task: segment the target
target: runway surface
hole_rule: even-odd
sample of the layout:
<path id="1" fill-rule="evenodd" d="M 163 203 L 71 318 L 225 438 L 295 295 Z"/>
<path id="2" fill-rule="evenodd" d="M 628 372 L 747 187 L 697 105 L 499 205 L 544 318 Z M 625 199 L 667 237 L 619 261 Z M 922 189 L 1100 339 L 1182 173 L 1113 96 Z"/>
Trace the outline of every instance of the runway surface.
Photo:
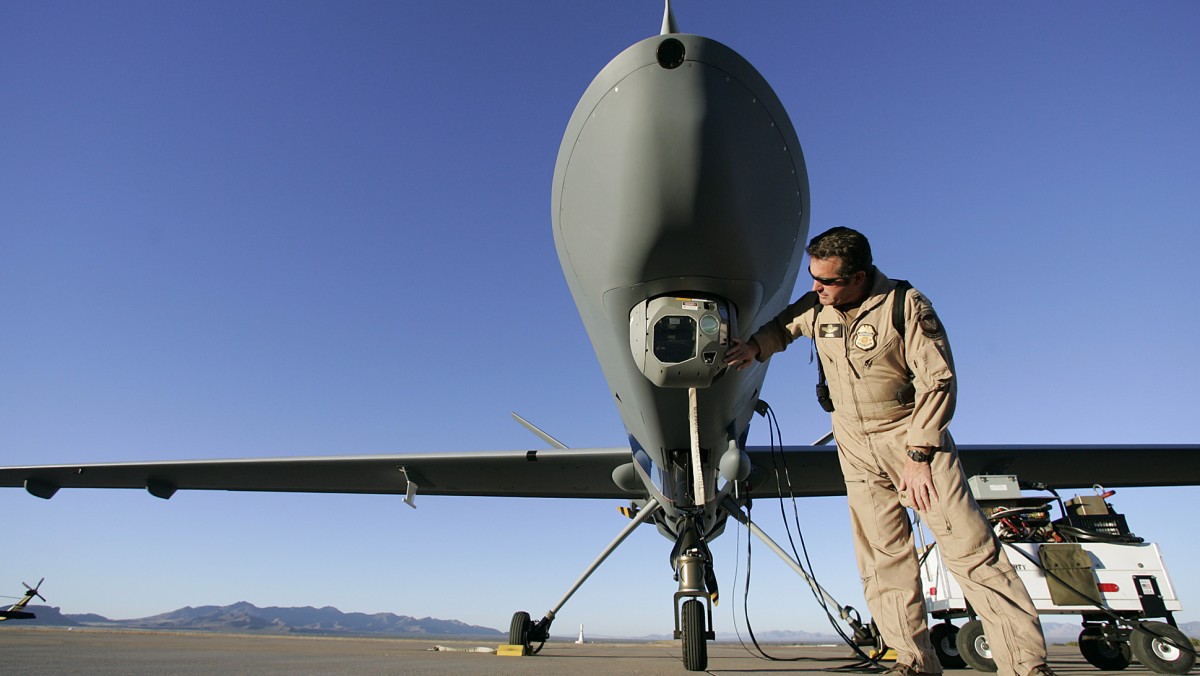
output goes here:
<path id="1" fill-rule="evenodd" d="M 641 643 L 548 643 L 539 655 L 531 657 L 507 657 L 466 651 L 478 647 L 496 648 L 496 644 L 428 639 L 277 637 L 198 633 L 169 633 L 22 627 L 7 622 L 0 626 L 0 672 L 7 674 L 130 674 L 386 674 L 453 675 L 568 674 L 572 676 L 623 674 L 685 674 L 679 642 Z M 773 662 L 751 656 L 739 644 L 717 643 L 709 644 L 709 674 L 736 674 L 825 673 L 854 662 L 846 647 L 767 647 L 768 653 L 801 661 Z M 1051 647 L 1051 666 L 1060 674 L 1153 674 L 1136 663 L 1123 672 L 1100 672 L 1086 662 L 1073 646 Z M 969 669 L 945 672 L 949 674 L 980 674 Z M 433 651 L 438 644 L 454 651 Z"/>

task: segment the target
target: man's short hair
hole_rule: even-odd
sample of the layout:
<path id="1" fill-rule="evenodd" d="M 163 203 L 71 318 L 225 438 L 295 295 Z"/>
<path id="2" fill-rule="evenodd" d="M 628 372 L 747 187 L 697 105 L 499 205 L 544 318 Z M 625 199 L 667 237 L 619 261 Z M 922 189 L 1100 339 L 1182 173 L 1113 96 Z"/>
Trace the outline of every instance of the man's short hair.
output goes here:
<path id="1" fill-rule="evenodd" d="M 838 226 L 830 229 L 814 237 L 810 242 L 806 250 L 810 258 L 825 259 L 838 257 L 843 261 L 837 275 L 845 277 L 859 271 L 869 271 L 874 263 L 869 242 L 863 234 L 850 228 Z"/>

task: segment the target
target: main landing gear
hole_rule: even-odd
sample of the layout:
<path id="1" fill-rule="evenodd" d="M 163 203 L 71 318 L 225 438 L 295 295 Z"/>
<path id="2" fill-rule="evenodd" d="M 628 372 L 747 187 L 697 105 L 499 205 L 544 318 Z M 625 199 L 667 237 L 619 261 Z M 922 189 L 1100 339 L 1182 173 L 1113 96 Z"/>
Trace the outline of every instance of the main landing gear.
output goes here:
<path id="1" fill-rule="evenodd" d="M 681 640 L 684 666 L 688 671 L 705 671 L 708 665 L 707 642 L 714 639 L 712 607 L 717 598 L 717 583 L 712 565 L 712 557 L 695 517 L 679 513 L 678 536 L 671 555 L 671 562 L 679 587 L 674 596 L 675 638 Z M 632 520 L 592 563 L 553 608 L 540 620 L 534 622 L 526 611 L 514 613 L 510 627 L 509 644 L 523 646 L 523 654 L 537 654 L 549 636 L 549 629 L 557 613 L 575 592 L 635 528 L 662 510 L 661 504 L 650 498 L 639 511 L 627 510 Z M 870 627 L 864 626 L 853 608 L 841 605 L 811 578 L 785 551 L 750 520 L 733 499 L 726 497 L 721 505 L 729 515 L 748 527 L 751 533 L 761 540 L 807 582 L 821 596 L 828 607 L 838 609 L 840 616 L 854 631 L 855 643 L 868 646 L 879 639 Z"/>
<path id="2" fill-rule="evenodd" d="M 630 522 L 591 564 L 551 610 L 539 621 L 533 623 L 528 612 L 522 611 L 515 613 L 510 624 L 509 644 L 523 646 L 525 655 L 536 654 L 548 638 L 550 627 L 557 613 L 590 576 L 625 539 L 639 526 L 661 510 L 661 505 L 652 497 L 632 518 Z M 535 642 L 539 644 L 536 649 L 532 646 Z"/>
<path id="3" fill-rule="evenodd" d="M 545 618 L 536 623 L 532 622 L 531 617 L 528 612 L 520 611 L 515 613 L 510 624 L 509 637 L 509 644 L 523 646 L 523 653 L 527 655 L 536 655 L 544 645 L 545 641 L 549 638 L 549 627 L 552 620 Z M 534 642 L 538 643 L 538 647 L 532 648 Z"/>

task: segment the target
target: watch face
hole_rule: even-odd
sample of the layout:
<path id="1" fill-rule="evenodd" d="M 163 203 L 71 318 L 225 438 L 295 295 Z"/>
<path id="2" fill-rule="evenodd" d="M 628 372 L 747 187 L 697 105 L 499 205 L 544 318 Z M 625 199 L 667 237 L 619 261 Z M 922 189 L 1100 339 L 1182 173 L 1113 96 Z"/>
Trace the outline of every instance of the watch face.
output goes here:
<path id="1" fill-rule="evenodd" d="M 915 449 L 910 449 L 907 453 L 909 457 L 915 461 L 920 462 L 929 462 L 931 456 Z"/>

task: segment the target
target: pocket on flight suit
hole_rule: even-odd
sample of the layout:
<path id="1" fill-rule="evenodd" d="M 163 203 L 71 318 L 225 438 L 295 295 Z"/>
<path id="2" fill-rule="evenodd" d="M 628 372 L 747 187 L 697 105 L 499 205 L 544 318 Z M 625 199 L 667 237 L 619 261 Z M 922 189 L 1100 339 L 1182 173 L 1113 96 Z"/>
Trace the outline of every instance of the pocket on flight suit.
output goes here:
<path id="1" fill-rule="evenodd" d="M 868 351 L 857 349 L 851 351 L 849 356 L 861 378 L 855 384 L 854 391 L 863 417 L 861 421 L 862 429 L 870 435 L 889 435 L 907 428 L 911 420 L 912 405 L 899 402 L 897 384 L 908 369 L 903 363 L 897 337 L 893 335 L 887 342 Z M 899 440 L 898 444 L 903 445 L 903 440 Z"/>

